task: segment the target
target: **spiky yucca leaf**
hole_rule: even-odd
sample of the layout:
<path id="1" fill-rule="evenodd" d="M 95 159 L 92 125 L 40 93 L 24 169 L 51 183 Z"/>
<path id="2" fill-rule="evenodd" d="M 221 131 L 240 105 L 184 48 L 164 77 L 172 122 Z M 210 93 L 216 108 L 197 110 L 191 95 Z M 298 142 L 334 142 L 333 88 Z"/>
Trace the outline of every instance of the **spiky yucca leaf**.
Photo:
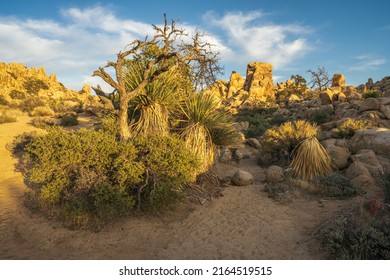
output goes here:
<path id="1" fill-rule="evenodd" d="M 311 137 L 304 140 L 297 146 L 293 160 L 290 166 L 291 171 L 294 176 L 299 177 L 304 180 L 311 181 L 319 176 L 328 174 L 332 172 L 332 165 L 331 160 L 325 149 L 323 147 L 315 137 Z"/>
<path id="2" fill-rule="evenodd" d="M 181 121 L 182 127 L 181 136 L 184 140 L 187 147 L 193 151 L 202 164 L 201 172 L 206 171 L 211 165 L 213 163 L 216 145 L 227 145 L 236 144 L 239 140 L 239 135 L 232 124 L 234 124 L 228 112 L 219 107 L 219 105 L 215 97 L 209 94 L 201 93 L 197 94 L 193 94 L 186 99 L 180 106 L 181 112 Z"/>
<path id="3" fill-rule="evenodd" d="M 132 100 L 131 105 L 132 114 L 131 115 L 130 125 L 134 136 L 144 136 L 159 135 L 163 136 L 168 134 L 170 128 L 168 119 L 170 112 L 178 103 L 176 91 L 177 91 L 177 85 L 175 81 L 175 74 L 173 71 L 169 71 L 162 74 L 152 81 L 147 84 L 142 93 Z M 142 82 L 145 65 L 138 61 L 134 61 L 129 63 L 131 67 L 128 70 L 125 79 L 126 85 L 131 91 Z M 151 74 L 158 70 L 158 66 L 152 69 Z"/>

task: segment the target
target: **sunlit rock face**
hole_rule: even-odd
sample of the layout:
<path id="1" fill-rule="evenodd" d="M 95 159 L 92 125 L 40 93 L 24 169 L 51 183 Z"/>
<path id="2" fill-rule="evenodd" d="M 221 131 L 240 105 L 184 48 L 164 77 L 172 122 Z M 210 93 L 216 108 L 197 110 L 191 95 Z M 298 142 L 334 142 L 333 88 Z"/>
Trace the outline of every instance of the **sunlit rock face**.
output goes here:
<path id="1" fill-rule="evenodd" d="M 66 89 L 64 85 L 57 81 L 57 77 L 54 73 L 49 76 L 48 77 L 43 67 L 36 68 L 34 67 L 28 68 L 20 63 L 9 63 L 9 64 L 2 62 L 0 65 L 0 88 L 2 97 L 11 103 L 15 102 L 19 99 L 23 99 L 30 96 L 38 97 L 44 99 L 75 99 L 79 100 L 83 103 L 87 102 L 91 95 L 91 91 L 89 86 L 85 84 L 81 91 L 77 91 Z"/>
<path id="2" fill-rule="evenodd" d="M 247 67 L 246 79 L 245 81 L 244 90 L 248 92 L 250 99 L 257 100 L 265 101 L 265 100 L 270 98 L 274 98 L 275 87 L 273 82 L 272 71 L 272 65 L 268 63 L 260 62 L 250 62 Z"/>

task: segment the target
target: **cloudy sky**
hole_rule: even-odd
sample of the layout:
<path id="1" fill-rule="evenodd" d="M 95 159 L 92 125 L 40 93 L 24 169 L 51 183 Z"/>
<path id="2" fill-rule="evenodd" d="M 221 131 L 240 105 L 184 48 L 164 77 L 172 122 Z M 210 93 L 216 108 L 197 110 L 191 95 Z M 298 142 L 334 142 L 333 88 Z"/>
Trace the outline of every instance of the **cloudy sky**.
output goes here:
<path id="1" fill-rule="evenodd" d="M 28 66 L 44 66 L 47 74 L 56 73 L 59 80 L 68 87 L 77 90 L 81 89 L 83 83 L 96 84 L 105 84 L 98 78 L 91 78 L 92 72 L 110 60 L 115 60 L 116 54 L 134 39 L 144 39 L 146 35 L 153 36 L 152 24 L 160 25 L 163 21 L 163 14 L 167 13 L 168 18 L 179 21 L 177 25 L 191 33 L 196 30 L 207 33 L 208 40 L 213 43 L 221 58 L 220 64 L 224 66 L 225 74 L 219 78 L 228 79 L 232 70 L 245 75 L 247 63 L 253 61 L 270 62 L 274 67 L 274 80 L 283 81 L 296 73 L 310 79 L 306 70 L 324 66 L 330 75 L 342 72 L 346 77 L 347 84 L 359 85 L 371 77 L 376 81 L 390 74 L 390 18 L 388 14 L 390 2 L 381 0 L 361 1 L 316 1 L 312 0 L 288 1 L 253 0 L 249 1 L 214 1 L 208 0 L 186 1 L 171 0 L 161 1 L 154 0 L 142 1 L 41 1 L 16 1 L 2 0 L 0 11 L 0 61 L 9 62 L 20 62 Z"/>

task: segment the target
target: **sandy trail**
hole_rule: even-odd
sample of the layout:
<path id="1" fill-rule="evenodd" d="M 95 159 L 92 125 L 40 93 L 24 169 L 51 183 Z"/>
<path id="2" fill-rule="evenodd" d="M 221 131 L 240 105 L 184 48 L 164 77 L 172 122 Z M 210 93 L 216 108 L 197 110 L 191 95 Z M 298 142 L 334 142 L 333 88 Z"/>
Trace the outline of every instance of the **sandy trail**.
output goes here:
<path id="1" fill-rule="evenodd" d="M 317 201 L 303 198 L 298 198 L 287 204 L 277 203 L 269 199 L 263 189 L 261 168 L 250 162 L 245 163 L 240 167 L 255 174 L 255 184 L 247 187 L 227 187 L 223 192 L 224 196 L 202 205 L 194 204 L 181 204 L 176 211 L 159 216 L 145 216 L 128 218 L 109 226 L 97 233 L 83 230 L 70 230 L 37 214 L 33 214 L 23 206 L 23 194 L 26 189 L 21 173 L 14 171 L 15 160 L 5 146 L 18 134 L 36 129 L 29 124 L 30 117 L 23 116 L 15 123 L 0 125 L 0 259 L 322 259 L 326 257 L 315 238 L 299 244 L 297 243 L 309 239 L 313 230 L 326 218 L 331 216 L 349 201 L 325 201 L 321 204 Z"/>

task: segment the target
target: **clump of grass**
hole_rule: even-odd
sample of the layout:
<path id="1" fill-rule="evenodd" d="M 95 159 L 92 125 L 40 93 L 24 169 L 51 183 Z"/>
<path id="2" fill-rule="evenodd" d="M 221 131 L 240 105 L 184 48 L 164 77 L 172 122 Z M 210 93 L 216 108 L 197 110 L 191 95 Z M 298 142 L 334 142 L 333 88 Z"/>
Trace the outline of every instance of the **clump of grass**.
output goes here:
<path id="1" fill-rule="evenodd" d="M 331 108 L 327 108 L 325 109 L 319 109 L 312 111 L 309 115 L 309 120 L 314 123 L 318 125 L 320 125 L 324 123 L 329 122 L 333 113 L 333 111 Z"/>
<path id="2" fill-rule="evenodd" d="M 291 172 L 293 176 L 298 177 L 304 180 L 311 181 L 319 176 L 328 174 L 332 172 L 332 165 L 331 160 L 325 149 L 323 147 L 315 137 L 310 137 L 301 142 L 296 148 L 295 154 L 292 162 L 290 166 Z"/>
<path id="3" fill-rule="evenodd" d="M 248 130 L 244 131 L 243 132 L 247 138 L 257 137 L 263 135 L 265 131 L 271 127 L 271 126 L 261 113 L 247 110 L 248 111 L 240 111 L 235 117 L 238 122 L 246 121 L 250 124 Z"/>
<path id="4" fill-rule="evenodd" d="M 46 106 L 38 106 L 40 107 L 35 107 L 30 114 L 32 117 L 36 117 L 53 116 L 55 114 L 53 110 L 50 108 Z"/>
<path id="5" fill-rule="evenodd" d="M 0 124 L 6 123 L 10 123 L 15 122 L 18 120 L 15 117 L 7 115 L 6 113 L 2 113 L 0 116 Z"/>
<path id="6" fill-rule="evenodd" d="M 37 117 L 32 119 L 32 124 L 33 126 L 38 128 L 45 129 L 56 124 L 55 120 L 50 118 L 44 117 Z"/>
<path id="7" fill-rule="evenodd" d="M 367 120 L 361 120 L 348 118 L 348 119 L 343 122 L 339 127 L 332 129 L 332 135 L 333 135 L 338 138 L 351 138 L 355 133 L 358 130 L 364 129 L 372 127 L 372 124 Z"/>

